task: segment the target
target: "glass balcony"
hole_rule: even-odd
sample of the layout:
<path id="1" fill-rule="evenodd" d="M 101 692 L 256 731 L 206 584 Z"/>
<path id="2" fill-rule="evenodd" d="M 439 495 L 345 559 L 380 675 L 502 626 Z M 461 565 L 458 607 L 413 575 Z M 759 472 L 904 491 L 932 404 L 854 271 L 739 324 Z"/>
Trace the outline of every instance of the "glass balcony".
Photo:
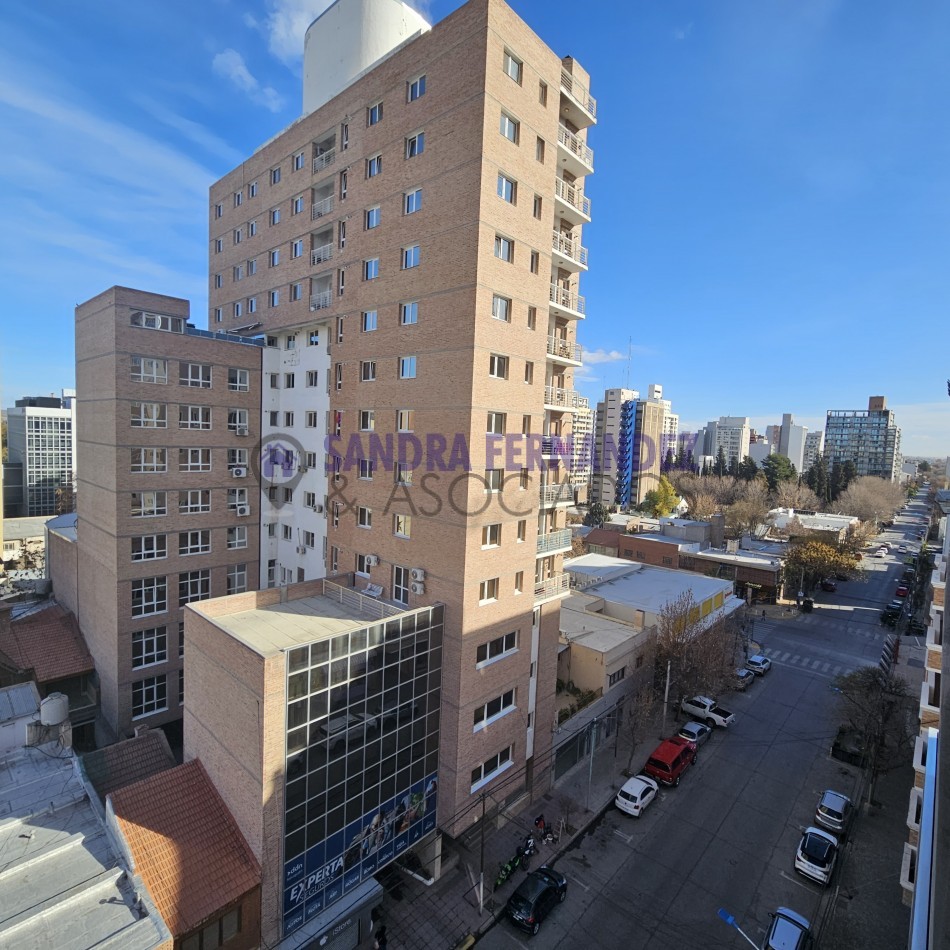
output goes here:
<path id="1" fill-rule="evenodd" d="M 543 580 L 535 581 L 534 598 L 535 605 L 563 597 L 570 593 L 570 575 L 562 573 Z"/>
<path id="2" fill-rule="evenodd" d="M 546 534 L 539 535 L 537 541 L 537 556 L 543 556 L 571 549 L 572 535 L 571 528 L 566 529 L 550 532 Z"/>

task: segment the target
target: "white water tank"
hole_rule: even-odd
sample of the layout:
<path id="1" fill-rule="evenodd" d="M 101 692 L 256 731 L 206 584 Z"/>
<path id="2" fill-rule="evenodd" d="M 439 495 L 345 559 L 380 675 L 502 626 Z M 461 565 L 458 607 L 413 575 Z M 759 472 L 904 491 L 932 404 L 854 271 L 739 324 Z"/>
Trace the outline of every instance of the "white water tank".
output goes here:
<path id="1" fill-rule="evenodd" d="M 40 723 L 45 726 L 54 726 L 63 723 L 68 717 L 69 706 L 68 699 L 63 693 L 54 692 L 40 702 Z"/>
<path id="2" fill-rule="evenodd" d="M 303 116 L 313 112 L 347 87 L 362 73 L 408 39 L 430 30 L 431 26 L 422 15 L 402 0 L 337 0 L 312 23 L 306 31 L 303 70 Z"/>

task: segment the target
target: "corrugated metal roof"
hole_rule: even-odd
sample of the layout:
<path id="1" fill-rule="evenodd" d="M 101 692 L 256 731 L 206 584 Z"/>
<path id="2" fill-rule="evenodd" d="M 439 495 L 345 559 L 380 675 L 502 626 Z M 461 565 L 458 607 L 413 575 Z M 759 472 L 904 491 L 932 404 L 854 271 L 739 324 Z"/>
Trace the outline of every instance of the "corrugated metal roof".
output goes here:
<path id="1" fill-rule="evenodd" d="M 0 722 L 16 719 L 32 715 L 38 712 L 40 701 L 38 690 L 33 682 L 27 682 L 0 689 Z"/>

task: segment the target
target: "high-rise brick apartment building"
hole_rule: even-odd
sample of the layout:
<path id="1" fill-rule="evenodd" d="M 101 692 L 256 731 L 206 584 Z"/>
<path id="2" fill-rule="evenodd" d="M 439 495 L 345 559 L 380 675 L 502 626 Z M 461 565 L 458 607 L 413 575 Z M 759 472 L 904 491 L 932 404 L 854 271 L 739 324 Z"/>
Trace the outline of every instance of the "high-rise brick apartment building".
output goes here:
<path id="1" fill-rule="evenodd" d="M 825 456 L 830 466 L 837 462 L 853 461 L 858 476 L 872 475 L 891 481 L 896 480 L 901 470 L 902 458 L 900 447 L 901 430 L 896 424 L 894 411 L 886 408 L 886 398 L 882 396 L 869 397 L 867 410 L 827 410 L 825 431 Z"/>
<path id="2" fill-rule="evenodd" d="M 573 390 L 573 371 L 582 364 L 575 328 L 586 312 L 578 278 L 588 265 L 580 230 L 591 218 L 583 182 L 594 166 L 586 135 L 596 116 L 587 74 L 574 60 L 556 56 L 502 0 L 471 0 L 432 28 L 397 0 L 339 0 L 309 28 L 305 65 L 307 113 L 211 187 L 210 201 L 211 328 L 263 334 L 281 351 L 322 327 L 330 348 L 326 380 L 318 376 L 314 400 L 329 387 L 329 411 L 311 427 L 285 427 L 304 453 L 331 460 L 326 502 L 327 572 L 402 608 L 445 605 L 439 813 L 440 826 L 453 833 L 472 825 L 483 789 L 500 802 L 537 786 L 550 763 L 560 598 L 569 589 L 561 558 L 571 545 L 563 509 L 574 500 L 567 440 L 575 412 L 587 413 L 587 401 Z M 368 61 L 355 53 L 380 14 L 404 24 Z M 310 518 L 296 495 L 287 503 Z"/>
<path id="3" fill-rule="evenodd" d="M 75 590 L 75 602 L 65 603 L 76 614 L 95 662 L 101 694 L 100 742 L 129 734 L 136 724 L 166 725 L 180 719 L 183 696 L 183 608 L 186 603 L 258 588 L 259 494 L 249 455 L 259 439 L 262 344 L 236 337 L 218 336 L 190 327 L 187 301 L 115 286 L 76 308 L 76 372 L 80 425 L 78 431 L 78 551 L 76 584 L 57 586 L 57 592 Z"/>

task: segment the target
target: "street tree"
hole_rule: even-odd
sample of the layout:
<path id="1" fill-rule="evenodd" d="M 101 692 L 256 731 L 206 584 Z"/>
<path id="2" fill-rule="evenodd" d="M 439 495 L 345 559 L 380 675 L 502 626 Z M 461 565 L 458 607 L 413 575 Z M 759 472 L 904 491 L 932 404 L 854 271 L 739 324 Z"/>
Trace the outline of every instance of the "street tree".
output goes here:
<path id="1" fill-rule="evenodd" d="M 805 475 L 805 481 L 807 485 L 815 494 L 820 499 L 822 504 L 826 503 L 829 497 L 828 493 L 829 487 L 828 478 L 827 463 L 824 455 L 819 455 L 815 459 Z"/>
<path id="2" fill-rule="evenodd" d="M 728 464 L 723 446 L 720 444 L 717 454 L 712 473 L 721 478 L 727 474 L 728 470 Z"/>
<path id="3" fill-rule="evenodd" d="M 641 744 L 650 734 L 657 714 L 660 710 L 661 698 L 656 692 L 654 686 L 648 685 L 641 688 L 626 705 L 630 708 L 625 721 L 625 738 L 629 746 L 629 754 L 626 769 L 627 776 L 631 774 L 634 756 Z"/>
<path id="4" fill-rule="evenodd" d="M 857 556 L 845 549 L 813 535 L 791 536 L 789 543 L 789 549 L 785 559 L 785 567 L 786 586 L 807 591 L 814 588 L 819 581 L 826 577 L 839 573 L 853 572 L 858 564 Z"/>
<path id="5" fill-rule="evenodd" d="M 812 511 L 820 510 L 821 502 L 817 495 L 804 480 L 800 481 L 792 479 L 779 482 L 773 494 L 773 499 L 775 506 L 799 510 Z"/>
<path id="6" fill-rule="evenodd" d="M 590 527 L 596 528 L 602 526 L 609 518 L 609 509 L 601 503 L 594 503 L 589 508 L 584 518 L 584 525 Z"/>
<path id="7" fill-rule="evenodd" d="M 762 464 L 762 470 L 765 475 L 770 492 L 775 492 L 780 482 L 792 479 L 797 479 L 797 473 L 795 467 L 787 457 L 779 454 L 773 454 L 766 457 Z"/>
<path id="8" fill-rule="evenodd" d="M 662 471 L 669 472 L 673 470 L 675 466 L 675 461 L 672 448 L 668 447 L 665 454 L 662 466 Z"/>
<path id="9" fill-rule="evenodd" d="M 889 520 L 905 501 L 903 492 L 899 484 L 874 476 L 864 476 L 853 480 L 846 490 L 835 499 L 834 508 L 840 513 L 856 516 L 859 520 L 879 522 Z"/>
<path id="10" fill-rule="evenodd" d="M 653 517 L 667 517 L 678 503 L 680 499 L 670 481 L 665 475 L 661 475 L 656 488 L 647 492 L 640 506 L 640 510 L 648 513 Z"/>

